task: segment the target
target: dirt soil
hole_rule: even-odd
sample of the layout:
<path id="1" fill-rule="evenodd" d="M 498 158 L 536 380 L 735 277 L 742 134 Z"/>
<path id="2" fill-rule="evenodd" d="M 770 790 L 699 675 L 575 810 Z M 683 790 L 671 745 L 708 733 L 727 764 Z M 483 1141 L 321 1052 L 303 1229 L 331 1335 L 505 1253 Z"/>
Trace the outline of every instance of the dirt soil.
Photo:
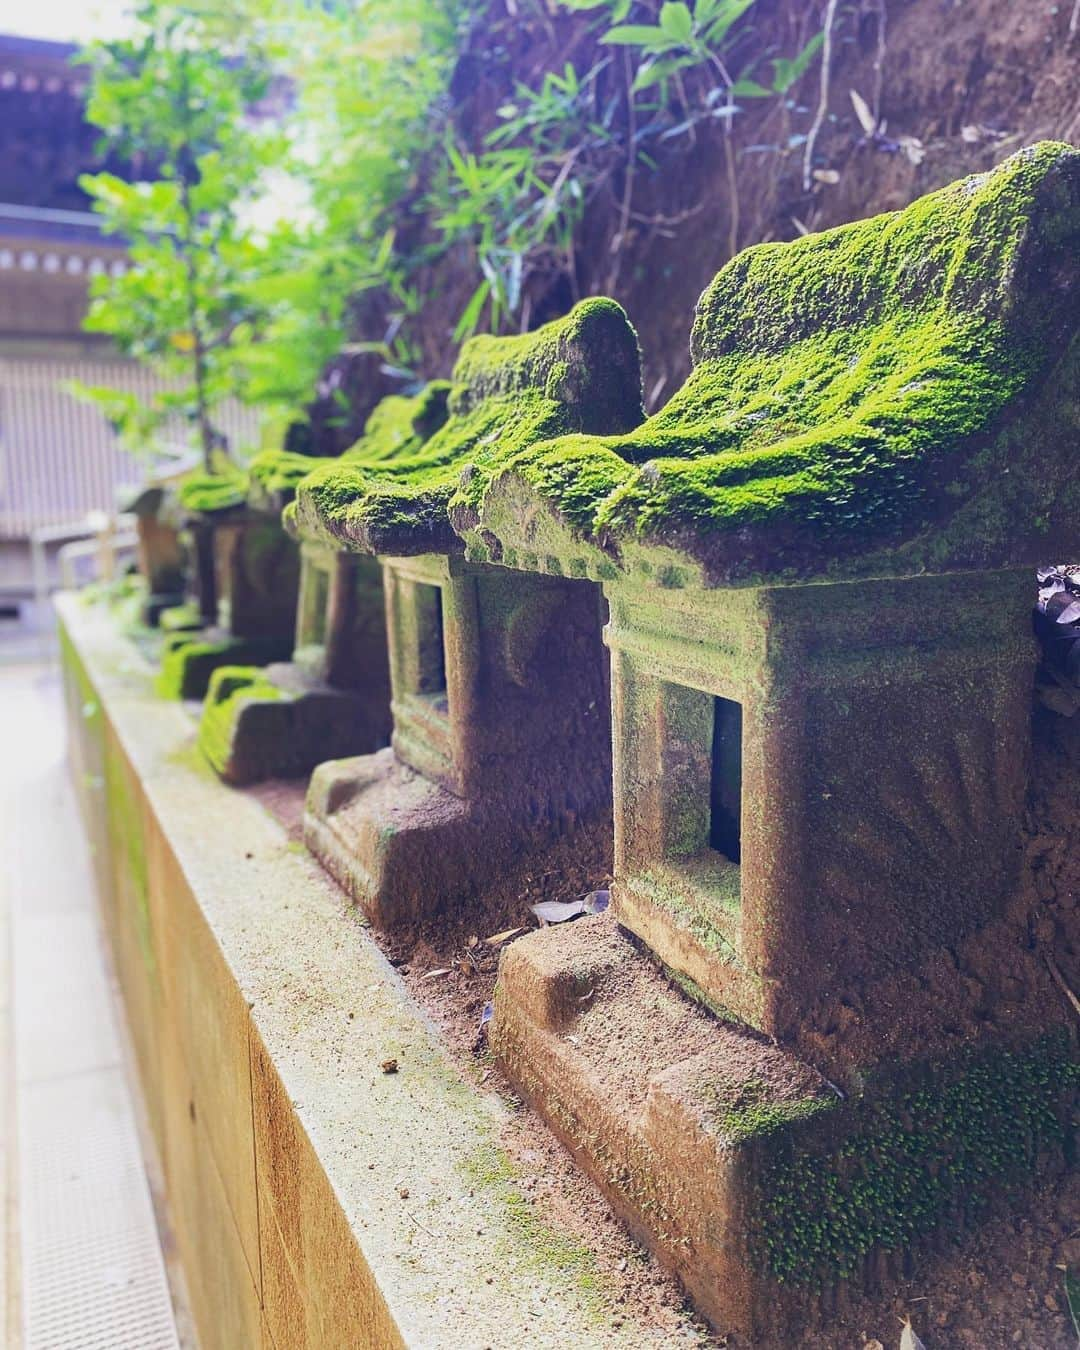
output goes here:
<path id="1" fill-rule="evenodd" d="M 905 206 L 921 195 L 967 174 L 986 170 L 1017 149 L 1040 139 L 1080 139 L 1080 29 L 1070 38 L 1071 0 L 852 0 L 837 7 L 825 116 L 817 136 L 809 187 L 804 178 L 804 148 L 821 95 L 821 63 L 815 63 L 786 99 L 745 100 L 732 128 L 735 193 L 727 172 L 725 134 L 719 125 L 648 145 L 659 167 L 635 173 L 631 216 L 623 220 L 625 177 L 620 168 L 592 204 L 575 237 L 573 277 L 541 259 L 525 279 L 527 328 L 558 316 L 583 295 L 609 294 L 623 304 L 640 335 L 644 358 L 646 402 L 650 412 L 665 403 L 689 372 L 689 330 L 697 297 L 736 248 L 811 232 Z M 478 151 L 519 82 L 534 88 L 570 59 L 581 73 L 611 59 L 582 14 L 514 0 L 491 0 L 468 36 L 451 89 L 451 119 L 464 144 Z M 451 333 L 478 280 L 456 250 L 423 276 L 420 372 L 425 378 L 449 375 L 457 347 Z M 734 68 L 754 60 L 758 77 L 767 76 L 772 54 L 798 52 L 823 23 L 825 0 L 757 0 L 742 48 L 733 54 Z M 363 410 L 393 383 L 357 356 L 333 373 Z M 377 309 L 357 315 L 357 337 L 378 340 L 386 317 Z M 853 90 L 877 117 L 875 134 L 867 135 L 854 110 Z M 402 207 L 401 232 L 416 231 L 415 203 L 408 198 Z M 347 429 L 323 453 L 347 442 L 360 411 Z M 340 420 L 338 405 L 327 399 L 326 409 Z"/>
<path id="2" fill-rule="evenodd" d="M 735 1346 L 747 1343 L 709 1331 L 693 1317 L 678 1283 L 628 1235 L 601 1195 L 492 1063 L 480 1021 L 494 988 L 500 951 L 538 925 L 529 906 L 546 899 L 571 900 L 606 886 L 610 875 L 582 870 L 577 856 L 597 856 L 596 841 L 563 840 L 513 874 L 508 872 L 489 895 L 408 935 L 372 933 L 416 1000 L 436 1025 L 464 1079 L 500 1096 L 512 1111 L 502 1142 L 525 1178 L 524 1188 L 545 1222 L 591 1249 L 610 1295 L 611 1322 L 627 1320 L 643 1328 L 643 1344 Z M 1077 1344 L 1063 1291 L 1062 1266 L 1080 1271 L 1080 1176 L 1074 1175 L 1055 1192 L 1039 1196 L 1014 1217 L 994 1221 L 942 1256 L 917 1260 L 901 1280 L 884 1283 L 874 1296 L 844 1297 L 815 1314 L 800 1345 L 831 1350 L 887 1350 L 898 1345 L 902 1320 L 909 1315 L 927 1350 L 1072 1350 Z M 1080 720 L 1042 714 L 1037 715 L 1040 789 L 1032 798 L 1029 831 L 1035 881 L 1029 903 L 1031 970 L 1042 970 L 1041 992 L 1068 1007 L 1067 994 L 1047 975 L 1046 952 L 1069 988 L 1080 987 L 1080 942 L 1077 937 L 1080 863 L 1074 841 L 1080 793 L 1066 788 L 1080 756 Z M 247 789 L 284 825 L 293 841 L 302 839 L 303 782 L 274 782 Z M 628 1059 L 648 1060 L 656 1029 L 642 1023 L 639 1043 L 622 1046 Z"/>

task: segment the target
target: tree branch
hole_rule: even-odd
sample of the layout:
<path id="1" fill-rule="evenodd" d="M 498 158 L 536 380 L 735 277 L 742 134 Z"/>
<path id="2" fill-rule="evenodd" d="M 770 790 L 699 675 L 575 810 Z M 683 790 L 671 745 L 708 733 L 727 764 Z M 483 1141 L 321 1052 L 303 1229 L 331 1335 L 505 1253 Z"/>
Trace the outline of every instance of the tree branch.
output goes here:
<path id="1" fill-rule="evenodd" d="M 804 191 L 810 191 L 813 183 L 813 157 L 816 141 L 827 114 L 830 86 L 833 28 L 839 0 L 828 0 L 823 26 L 822 65 L 818 106 L 804 147 L 803 180 Z"/>

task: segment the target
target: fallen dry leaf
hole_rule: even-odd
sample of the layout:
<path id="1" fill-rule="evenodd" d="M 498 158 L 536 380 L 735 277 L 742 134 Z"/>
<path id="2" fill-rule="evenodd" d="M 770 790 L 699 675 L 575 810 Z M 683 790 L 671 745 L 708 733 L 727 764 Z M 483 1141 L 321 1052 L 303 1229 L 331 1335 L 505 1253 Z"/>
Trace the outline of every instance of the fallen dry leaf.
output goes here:
<path id="1" fill-rule="evenodd" d="M 902 152 L 911 164 L 917 166 L 921 164 L 926 155 L 926 151 L 921 140 L 915 137 L 907 136 L 902 136 L 897 139 Z"/>
<path id="2" fill-rule="evenodd" d="M 910 1318 L 904 1322 L 900 1343 L 900 1350 L 926 1350 L 925 1346 L 913 1329 Z"/>
<path id="3" fill-rule="evenodd" d="M 500 932 L 485 939 L 486 944 L 490 946 L 498 946 L 524 930 L 520 925 Z"/>
<path id="4" fill-rule="evenodd" d="M 877 128 L 877 121 L 868 105 L 856 89 L 852 88 L 848 92 L 858 120 L 866 136 L 873 136 Z"/>
<path id="5" fill-rule="evenodd" d="M 447 975 L 453 970 L 449 967 L 432 969 L 421 976 L 421 981 L 425 981 Z"/>

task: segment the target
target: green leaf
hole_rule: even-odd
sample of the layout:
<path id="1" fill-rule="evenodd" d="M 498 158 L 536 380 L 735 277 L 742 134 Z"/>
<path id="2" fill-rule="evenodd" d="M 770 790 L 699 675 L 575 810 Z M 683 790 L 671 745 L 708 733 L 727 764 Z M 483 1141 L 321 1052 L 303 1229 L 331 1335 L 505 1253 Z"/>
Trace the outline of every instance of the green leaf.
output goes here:
<path id="1" fill-rule="evenodd" d="M 639 68 L 632 85 L 632 92 L 639 92 L 652 87 L 671 77 L 680 70 L 695 63 L 691 57 L 667 57 L 669 58 L 653 59 Z"/>
<path id="2" fill-rule="evenodd" d="M 749 78 L 740 78 L 731 87 L 731 93 L 736 97 L 752 98 L 767 97 L 772 97 L 774 91 Z"/>
<path id="3" fill-rule="evenodd" d="M 725 0 L 717 8 L 717 16 L 704 26 L 704 37 L 711 47 L 719 47 L 732 27 L 755 2 L 755 0 Z"/>
<path id="4" fill-rule="evenodd" d="M 474 292 L 459 319 L 453 333 L 453 341 L 460 342 L 472 335 L 478 324 L 484 306 L 488 299 L 491 289 L 491 282 L 485 278 Z"/>
<path id="5" fill-rule="evenodd" d="M 643 25 L 624 25 L 612 28 L 601 38 L 601 42 L 608 45 L 638 46 L 647 51 L 668 51 L 673 43 L 659 27 Z"/>
<path id="6" fill-rule="evenodd" d="M 690 42 L 693 36 L 694 20 L 688 5 L 678 0 L 668 0 L 662 5 L 659 15 L 659 25 L 663 32 L 674 40 L 685 44 Z"/>
<path id="7" fill-rule="evenodd" d="M 824 34 L 820 32 L 812 38 L 795 58 L 777 58 L 772 61 L 774 71 L 773 82 L 774 91 L 782 94 L 787 92 L 808 69 L 814 57 L 823 45 Z"/>

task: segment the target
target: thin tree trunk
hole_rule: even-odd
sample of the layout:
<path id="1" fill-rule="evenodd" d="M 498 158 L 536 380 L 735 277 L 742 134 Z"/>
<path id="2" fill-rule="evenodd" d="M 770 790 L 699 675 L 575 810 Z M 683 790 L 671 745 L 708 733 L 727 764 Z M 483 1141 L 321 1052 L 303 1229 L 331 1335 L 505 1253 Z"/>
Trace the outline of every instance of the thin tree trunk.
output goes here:
<path id="1" fill-rule="evenodd" d="M 197 299 L 198 273 L 190 245 L 194 226 L 187 181 L 182 181 L 181 193 L 187 228 L 187 238 L 182 246 L 187 283 L 187 310 L 193 345 L 196 412 L 204 469 L 207 474 L 212 473 L 215 442 L 214 430 L 209 418 L 206 394 L 206 364 L 205 347 L 199 321 Z"/>

